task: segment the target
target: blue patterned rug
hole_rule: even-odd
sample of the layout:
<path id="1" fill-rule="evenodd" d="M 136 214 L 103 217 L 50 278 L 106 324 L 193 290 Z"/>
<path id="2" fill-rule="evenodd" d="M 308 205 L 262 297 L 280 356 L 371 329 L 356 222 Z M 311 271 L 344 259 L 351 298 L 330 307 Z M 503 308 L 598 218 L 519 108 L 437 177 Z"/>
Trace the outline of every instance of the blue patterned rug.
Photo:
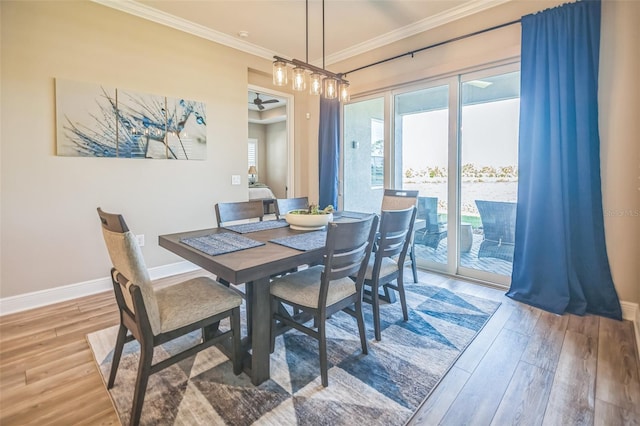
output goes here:
<path id="1" fill-rule="evenodd" d="M 281 425 L 403 425 L 438 383 L 496 310 L 500 303 L 425 284 L 406 285 L 410 319 L 403 323 L 399 303 L 381 305 L 382 341 L 376 342 L 373 338 L 371 307 L 365 303 L 365 316 L 369 345 L 369 355 L 362 355 L 355 320 L 344 313 L 335 314 L 328 322 L 329 387 L 323 388 L 320 382 L 318 348 L 317 341 L 296 331 L 290 331 L 277 338 L 275 350 L 271 357 L 271 379 L 256 388 L 245 374 L 234 377 L 230 361 L 215 348 L 211 348 L 151 376 L 143 408 L 141 425 L 205 424 L 210 425 L 249 425 L 254 424 Z M 109 392 L 123 424 L 128 424 L 138 359 L 138 347 L 136 341 L 126 345 L 114 387 Z M 86 336 L 105 380 L 108 376 L 117 326 Z M 180 351 L 183 346 L 200 338 L 198 332 L 156 348 L 156 359 Z"/>

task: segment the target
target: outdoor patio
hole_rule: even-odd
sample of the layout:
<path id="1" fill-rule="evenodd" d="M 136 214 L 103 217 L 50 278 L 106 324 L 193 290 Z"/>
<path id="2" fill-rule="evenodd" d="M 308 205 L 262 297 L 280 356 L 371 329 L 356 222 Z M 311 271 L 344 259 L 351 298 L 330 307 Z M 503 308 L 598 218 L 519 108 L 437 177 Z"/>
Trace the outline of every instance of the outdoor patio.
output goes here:
<path id="1" fill-rule="evenodd" d="M 461 253 L 461 266 L 489 272 L 507 276 L 511 276 L 512 270 L 512 263 L 504 260 L 488 257 L 478 258 L 478 251 L 484 235 L 473 233 L 473 242 L 470 251 L 466 253 Z M 436 262 L 446 264 L 447 262 L 447 238 L 444 238 L 439 244 L 436 250 L 421 244 L 416 244 L 416 257 L 419 259 L 425 259 Z"/>

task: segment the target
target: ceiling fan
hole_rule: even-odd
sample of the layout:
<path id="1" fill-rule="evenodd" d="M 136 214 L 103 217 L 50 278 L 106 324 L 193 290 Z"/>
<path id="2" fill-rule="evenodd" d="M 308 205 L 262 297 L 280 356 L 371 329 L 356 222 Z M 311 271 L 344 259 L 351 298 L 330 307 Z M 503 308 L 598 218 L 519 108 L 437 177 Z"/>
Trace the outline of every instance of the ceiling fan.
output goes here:
<path id="1" fill-rule="evenodd" d="M 253 101 L 253 103 L 257 106 L 259 110 L 263 110 L 266 108 L 262 105 L 264 104 L 271 103 L 275 103 L 280 102 L 276 99 L 263 100 L 259 97 L 259 93 L 256 93 L 256 97 Z"/>

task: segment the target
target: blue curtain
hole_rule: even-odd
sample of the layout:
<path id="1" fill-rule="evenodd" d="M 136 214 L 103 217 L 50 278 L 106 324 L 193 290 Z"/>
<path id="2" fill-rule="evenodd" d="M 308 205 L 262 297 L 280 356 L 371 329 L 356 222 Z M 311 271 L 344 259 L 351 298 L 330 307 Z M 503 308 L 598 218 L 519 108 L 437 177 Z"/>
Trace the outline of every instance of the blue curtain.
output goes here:
<path id="1" fill-rule="evenodd" d="M 522 17 L 521 88 L 519 159 L 519 184 L 514 257 L 511 288 L 507 294 L 511 298 L 557 314 L 570 313 L 581 315 L 590 313 L 621 320 L 621 309 L 610 272 L 605 242 L 601 187 L 597 92 L 600 33 L 600 1 L 582 1 Z"/>
<path id="2" fill-rule="evenodd" d="M 319 139 L 318 143 L 319 151 L 319 207 L 324 208 L 329 205 L 333 205 L 336 209 L 338 205 L 339 151 L 339 135 L 340 125 L 339 121 L 340 113 L 340 104 L 338 99 L 328 100 L 321 96 L 320 101 L 319 132 Z"/>

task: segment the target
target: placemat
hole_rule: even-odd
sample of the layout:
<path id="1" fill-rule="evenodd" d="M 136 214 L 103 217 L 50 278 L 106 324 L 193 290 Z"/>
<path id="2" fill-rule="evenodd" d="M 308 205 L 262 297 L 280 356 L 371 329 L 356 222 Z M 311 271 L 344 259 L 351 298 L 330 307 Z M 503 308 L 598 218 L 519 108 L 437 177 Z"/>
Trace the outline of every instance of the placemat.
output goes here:
<path id="1" fill-rule="evenodd" d="M 327 231 L 315 231 L 313 232 L 307 232 L 291 236 L 278 238 L 270 240 L 271 242 L 302 251 L 307 251 L 317 249 L 326 246 L 326 239 Z"/>
<path id="2" fill-rule="evenodd" d="M 257 241 L 232 233 L 217 233 L 198 237 L 184 238 L 179 241 L 207 254 L 213 256 L 265 245 L 264 242 Z"/>
<path id="3" fill-rule="evenodd" d="M 271 220 L 267 221 L 255 222 L 240 224 L 236 225 L 224 226 L 224 229 L 226 229 L 242 234 L 261 231 L 264 230 L 280 228 L 288 226 L 288 223 L 284 220 Z"/>

